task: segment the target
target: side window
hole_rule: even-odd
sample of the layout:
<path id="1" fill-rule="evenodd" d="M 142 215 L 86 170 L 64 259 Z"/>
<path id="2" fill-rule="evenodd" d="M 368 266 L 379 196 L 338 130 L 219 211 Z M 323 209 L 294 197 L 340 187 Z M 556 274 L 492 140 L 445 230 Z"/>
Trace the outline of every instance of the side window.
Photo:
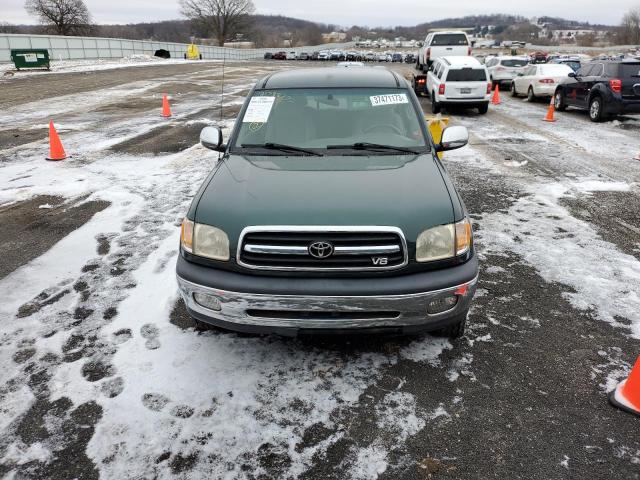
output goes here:
<path id="1" fill-rule="evenodd" d="M 441 64 L 439 67 L 438 74 L 439 75 L 437 75 L 439 79 L 442 79 L 445 69 L 445 66 Z"/>
<path id="2" fill-rule="evenodd" d="M 604 64 L 597 64 L 593 66 L 593 70 L 591 71 L 590 72 L 590 76 L 603 76 L 604 72 Z"/>
<path id="3" fill-rule="evenodd" d="M 589 76 L 591 71 L 593 70 L 594 65 L 588 64 L 589 65 L 585 65 L 580 68 L 577 73 L 578 76 Z"/>

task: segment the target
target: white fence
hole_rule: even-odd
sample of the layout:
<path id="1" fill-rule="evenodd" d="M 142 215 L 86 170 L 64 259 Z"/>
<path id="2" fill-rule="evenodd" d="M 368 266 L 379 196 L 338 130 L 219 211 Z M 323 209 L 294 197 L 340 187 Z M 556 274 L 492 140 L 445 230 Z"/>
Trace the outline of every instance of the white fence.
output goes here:
<path id="1" fill-rule="evenodd" d="M 169 51 L 172 58 L 183 58 L 187 50 L 188 44 L 139 40 L 114 39 L 109 38 L 43 35 L 8 34 L 0 34 L 0 62 L 9 62 L 11 49 L 48 49 L 51 60 L 88 59 L 107 59 L 128 57 L 142 54 L 153 55 L 156 50 L 163 49 Z M 245 60 L 263 58 L 265 52 L 274 52 L 282 50 L 300 52 L 310 52 L 321 49 L 334 48 L 338 49 L 351 47 L 353 43 L 330 44 L 292 48 L 250 49 L 240 49 L 198 45 L 199 51 L 204 59 L 216 59 Z"/>

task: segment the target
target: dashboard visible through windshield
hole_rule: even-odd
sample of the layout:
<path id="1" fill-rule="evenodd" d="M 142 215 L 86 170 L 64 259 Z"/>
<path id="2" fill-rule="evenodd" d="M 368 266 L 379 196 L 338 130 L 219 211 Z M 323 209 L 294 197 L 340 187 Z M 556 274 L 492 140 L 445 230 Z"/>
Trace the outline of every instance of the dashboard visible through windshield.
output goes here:
<path id="1" fill-rule="evenodd" d="M 429 147 L 419 120 L 419 114 L 406 91 L 397 89 L 371 88 L 306 88 L 302 89 L 280 89 L 255 91 L 249 102 L 242 118 L 237 137 L 232 146 L 232 151 L 240 150 L 244 154 L 264 154 L 264 148 L 269 147 L 277 154 L 299 155 L 304 154 L 327 154 L 330 150 L 332 155 L 354 154 L 354 150 L 367 150 L 368 155 L 414 153 L 428 151 Z"/>

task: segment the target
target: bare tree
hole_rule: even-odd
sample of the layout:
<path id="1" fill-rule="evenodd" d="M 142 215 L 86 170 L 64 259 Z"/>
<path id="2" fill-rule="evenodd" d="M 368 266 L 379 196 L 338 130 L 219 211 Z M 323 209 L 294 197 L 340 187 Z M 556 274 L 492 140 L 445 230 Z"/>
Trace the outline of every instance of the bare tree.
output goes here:
<path id="1" fill-rule="evenodd" d="M 7 22 L 2 21 L 1 23 L 0 21 L 0 33 L 6 33 L 10 34 L 14 33 L 18 33 L 18 28 L 15 26 Z"/>
<path id="2" fill-rule="evenodd" d="M 626 13 L 623 18 L 620 29 L 620 40 L 626 44 L 636 44 L 640 43 L 640 8 L 635 8 Z"/>
<path id="3" fill-rule="evenodd" d="M 197 28 L 206 30 L 216 38 L 221 47 L 227 39 L 230 39 L 239 33 L 248 28 L 250 21 L 250 16 L 254 11 L 254 3 L 250 0 L 180 0 L 182 14 L 193 21 Z"/>
<path id="4" fill-rule="evenodd" d="M 89 11 L 83 0 L 27 0 L 25 4 L 26 11 L 30 14 L 38 17 L 39 21 L 49 30 L 59 35 L 80 35 L 88 33 L 91 28 L 91 16 Z"/>

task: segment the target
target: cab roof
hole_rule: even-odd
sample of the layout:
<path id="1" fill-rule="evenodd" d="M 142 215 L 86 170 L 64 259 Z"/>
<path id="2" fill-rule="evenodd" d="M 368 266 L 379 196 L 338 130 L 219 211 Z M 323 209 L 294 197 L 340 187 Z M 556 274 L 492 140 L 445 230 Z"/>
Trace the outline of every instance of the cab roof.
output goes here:
<path id="1" fill-rule="evenodd" d="M 393 72 L 384 68 L 369 67 L 361 68 L 342 68 L 331 67 L 327 68 L 312 68 L 294 69 L 275 73 L 258 80 L 255 89 L 286 88 L 351 88 L 355 87 L 368 88 L 390 88 L 407 89 L 408 85 L 406 81 Z"/>
<path id="2" fill-rule="evenodd" d="M 467 56 L 445 56 L 440 58 L 444 61 L 450 66 L 459 67 L 472 67 L 485 68 L 475 57 Z"/>

